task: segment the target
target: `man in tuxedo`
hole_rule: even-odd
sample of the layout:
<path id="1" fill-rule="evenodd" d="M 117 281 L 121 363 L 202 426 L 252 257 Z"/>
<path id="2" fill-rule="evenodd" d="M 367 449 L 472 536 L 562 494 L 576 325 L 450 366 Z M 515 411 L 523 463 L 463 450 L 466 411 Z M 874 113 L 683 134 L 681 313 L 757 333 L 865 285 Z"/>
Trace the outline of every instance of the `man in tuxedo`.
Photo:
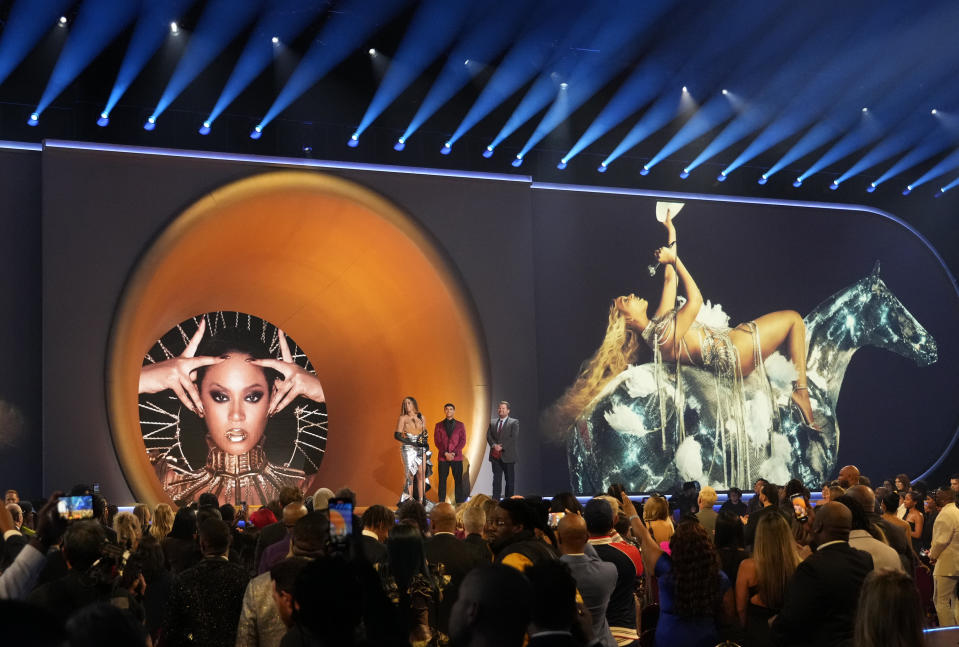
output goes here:
<path id="1" fill-rule="evenodd" d="M 394 513 L 383 505 L 372 505 L 365 510 L 361 518 L 362 528 L 360 543 L 362 550 L 368 561 L 372 564 L 386 561 L 387 555 L 386 541 L 390 530 L 396 523 L 396 519 Z"/>
<path id="2" fill-rule="evenodd" d="M 449 620 L 452 607 L 456 600 L 460 585 L 469 571 L 481 564 L 467 546 L 455 536 L 456 524 L 456 514 L 453 506 L 445 502 L 441 502 L 432 508 L 430 515 L 432 537 L 426 542 L 425 551 L 428 562 L 433 565 L 443 565 L 444 572 L 451 577 L 450 587 L 437 607 L 437 627 L 446 635 L 449 631 Z"/>
<path id="3" fill-rule="evenodd" d="M 493 500 L 500 500 L 502 480 L 505 473 L 505 498 L 509 498 L 514 494 L 515 464 L 518 458 L 517 440 L 519 433 L 519 420 L 510 417 L 510 404 L 506 401 L 501 401 L 498 406 L 498 417 L 491 422 L 487 432 L 487 442 L 490 448 L 489 458 L 493 473 Z"/>
<path id="4" fill-rule="evenodd" d="M 457 505 L 466 499 L 463 485 L 462 452 L 466 442 L 466 432 L 464 423 L 454 419 L 455 407 L 451 402 L 444 405 L 445 419 L 435 424 L 434 432 L 434 440 L 439 458 L 438 502 L 446 501 L 446 485 L 449 474 L 452 470 L 454 485 L 454 501 Z"/>
<path id="5" fill-rule="evenodd" d="M 929 556 L 934 565 L 933 571 L 935 591 L 934 601 L 940 627 L 959 625 L 959 603 L 956 596 L 956 586 L 959 581 L 959 509 L 956 504 L 956 493 L 951 489 L 939 490 L 937 501 L 942 508 L 934 521 L 931 546 Z"/>
<path id="6" fill-rule="evenodd" d="M 836 646 L 851 644 L 860 592 L 864 579 L 873 568 L 873 559 L 869 554 L 851 547 L 848 542 L 852 524 L 852 514 L 846 506 L 836 501 L 817 508 L 816 514 L 811 523 L 812 541 L 817 550 L 799 565 L 787 587 L 782 608 L 770 627 L 774 644 L 784 645 Z M 817 622 L 810 622 L 810 618 L 816 618 Z"/>

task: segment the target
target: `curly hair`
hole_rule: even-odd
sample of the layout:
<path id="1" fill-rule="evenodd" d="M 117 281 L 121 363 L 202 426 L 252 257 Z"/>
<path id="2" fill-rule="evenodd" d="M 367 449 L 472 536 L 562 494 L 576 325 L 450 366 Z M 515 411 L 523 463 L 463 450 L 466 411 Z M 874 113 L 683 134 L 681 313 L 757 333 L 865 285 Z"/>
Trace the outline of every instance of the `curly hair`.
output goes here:
<path id="1" fill-rule="evenodd" d="M 680 523 L 670 541 L 676 613 L 681 617 L 715 617 L 720 609 L 720 560 L 706 531 L 700 524 L 692 522 Z"/>
<path id="2" fill-rule="evenodd" d="M 603 341 L 592 357 L 583 363 L 575 381 L 555 403 L 544 412 L 540 427 L 560 436 L 565 435 L 586 407 L 602 390 L 611 379 L 618 375 L 630 365 L 638 363 L 646 346 L 638 333 L 627 326 L 626 318 L 614 305 L 610 306 L 607 329 Z"/>

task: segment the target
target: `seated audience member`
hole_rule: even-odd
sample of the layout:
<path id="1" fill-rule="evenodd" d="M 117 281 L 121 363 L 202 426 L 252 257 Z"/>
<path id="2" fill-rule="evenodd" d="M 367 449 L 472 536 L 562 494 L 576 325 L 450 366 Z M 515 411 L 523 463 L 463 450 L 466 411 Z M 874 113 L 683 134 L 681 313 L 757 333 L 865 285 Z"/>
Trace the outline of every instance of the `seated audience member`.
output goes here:
<path id="1" fill-rule="evenodd" d="M 0 600 L 11 600 L 24 598 L 32 589 L 46 563 L 46 556 L 51 546 L 59 542 L 66 528 L 66 524 L 60 517 L 56 510 L 57 499 L 61 496 L 62 492 L 55 492 L 39 512 L 37 518 L 37 534 L 26 541 L 12 563 L 5 568 L 0 576 Z M 5 544 L 13 541 L 15 537 L 23 538 L 15 527 L 9 512 L 5 505 L 0 507 L 0 533 L 4 538 Z"/>
<path id="2" fill-rule="evenodd" d="M 175 575 L 196 564 L 202 557 L 196 543 L 196 518 L 194 512 L 185 506 L 178 510 L 175 515 L 171 530 L 161 543 L 166 560 L 170 567 L 171 572 Z"/>
<path id="3" fill-rule="evenodd" d="M 787 588 L 782 608 L 771 625 L 773 639 L 780 645 L 809 645 L 836 646 L 848 644 L 852 637 L 857 603 L 863 581 L 874 565 L 870 554 L 852 548 L 848 542 L 852 524 L 852 515 L 848 507 L 836 502 L 831 502 L 822 507 L 811 521 L 811 534 L 815 552 L 798 566 Z"/>
<path id="4" fill-rule="evenodd" d="M 388 556 L 387 561 L 376 564 L 383 590 L 396 609 L 400 625 L 412 644 L 428 644 L 432 641 L 443 643 L 446 639 L 445 633 L 441 632 L 438 625 L 439 612 L 438 605 L 441 599 L 449 593 L 449 580 L 445 578 L 441 567 L 433 567 L 427 562 L 422 534 L 413 525 L 400 523 L 391 530 L 387 544 Z"/>
<path id="5" fill-rule="evenodd" d="M 481 564 L 467 546 L 455 536 L 456 519 L 454 507 L 445 501 L 434 506 L 430 513 L 432 535 L 425 545 L 426 558 L 431 567 L 442 568 L 441 572 L 450 578 L 448 591 L 437 604 L 437 627 L 446 636 L 449 631 L 449 616 L 460 586 L 467 573 Z"/>
<path id="6" fill-rule="evenodd" d="M 747 505 L 748 507 L 748 514 L 751 514 L 763 508 L 759 495 L 764 487 L 769 483 L 766 479 L 760 478 L 755 481 L 753 489 L 753 495 L 749 500 Z"/>
<path id="7" fill-rule="evenodd" d="M 903 572 L 903 566 L 896 551 L 888 545 L 875 537 L 870 533 L 871 525 L 862 507 L 857 499 L 848 493 L 837 498 L 836 502 L 843 504 L 849 509 L 852 516 L 852 529 L 849 536 L 849 545 L 853 548 L 869 553 L 872 557 L 875 569 L 888 569 Z"/>
<path id="8" fill-rule="evenodd" d="M 745 644 L 756 647 L 773 645 L 769 634 L 769 621 L 781 608 L 787 584 L 800 562 L 789 524 L 780 515 L 764 515 L 757 524 L 753 555 L 741 562 L 735 585 L 736 607 L 740 625 L 745 628 Z"/>
<path id="9" fill-rule="evenodd" d="M 292 601 L 288 603 L 284 594 L 280 592 L 281 583 L 277 586 L 281 618 L 291 609 L 289 630 L 281 642 L 282 647 L 342 647 L 351 647 L 356 644 L 356 633 L 362 619 L 363 605 L 358 602 L 364 598 L 364 590 L 350 565 L 342 556 L 322 556 L 301 567 L 294 580 Z"/>
<path id="10" fill-rule="evenodd" d="M 292 502 L 283 508 L 282 522 L 286 530 L 286 536 L 266 547 L 261 554 L 258 574 L 266 574 L 272 566 L 288 557 L 293 528 L 298 520 L 306 516 L 308 512 L 302 502 Z"/>
<path id="11" fill-rule="evenodd" d="M 78 608 L 109 598 L 109 583 L 105 583 L 94 571 L 94 565 L 101 557 L 106 540 L 103 528 L 99 522 L 92 520 L 74 521 L 70 524 L 64 537 L 62 552 L 69 569 L 66 576 L 38 587 L 29 595 L 28 602 L 44 607 L 63 622 Z"/>
<path id="12" fill-rule="evenodd" d="M 730 512 L 739 517 L 748 515 L 748 507 L 742 500 L 742 491 L 737 487 L 733 487 L 728 490 L 727 499 L 720 507 L 719 514 L 726 512 Z"/>
<path id="13" fill-rule="evenodd" d="M 706 531 L 708 536 L 713 540 L 715 531 L 715 524 L 717 516 L 717 512 L 713 509 L 718 498 L 715 489 L 709 486 L 705 486 L 700 490 L 697 503 L 699 510 L 696 514 L 697 519 Z"/>
<path id="14" fill-rule="evenodd" d="M 720 641 L 719 625 L 733 623 L 735 616 L 735 600 L 729 580 L 719 567 L 719 561 L 713 544 L 700 524 L 693 521 L 681 522 L 670 542 L 670 554 L 665 553 L 636 515 L 631 502 L 624 495 L 623 505 L 627 515 L 631 518 L 632 532 L 641 538 L 645 567 L 655 573 L 658 581 L 661 611 L 655 634 L 655 646 L 668 647 L 675 645 L 714 645 Z"/>
<path id="15" fill-rule="evenodd" d="M 152 522 L 152 514 L 150 508 L 145 504 L 141 503 L 137 503 L 134 507 L 132 514 L 138 519 L 142 534 L 146 534 L 149 532 L 149 528 Z"/>
<path id="16" fill-rule="evenodd" d="M 114 647 L 142 647 L 147 644 L 147 632 L 132 614 L 106 602 L 99 602 L 82 608 L 72 615 L 65 625 L 70 647 L 99 647 L 103 645 Z"/>
<path id="17" fill-rule="evenodd" d="M 149 529 L 149 534 L 155 538 L 158 542 L 162 542 L 165 537 L 171 532 L 173 526 L 174 514 L 172 509 L 169 504 L 163 503 L 159 503 L 156 507 L 153 513 L 153 522 Z"/>
<path id="18" fill-rule="evenodd" d="M 780 495 L 778 486 L 767 483 L 762 489 L 758 496 L 762 506 L 758 511 L 752 512 L 749 516 L 744 532 L 745 545 L 749 551 L 753 545 L 755 536 L 755 529 L 760 519 L 767 514 L 777 514 L 783 516 L 779 506 L 780 500 Z"/>
<path id="19" fill-rule="evenodd" d="M 847 465 L 840 469 L 838 476 L 839 486 L 845 489 L 858 485 L 860 480 L 860 471 L 855 465 Z"/>
<path id="20" fill-rule="evenodd" d="M 607 647 L 616 647 L 617 643 L 611 633 L 606 614 L 610 598 L 616 586 L 618 575 L 617 566 L 596 556 L 584 554 L 589 537 L 585 519 L 577 515 L 568 515 L 560 520 L 557 530 L 558 547 L 561 553 L 560 561 L 567 565 L 592 619 L 592 633 L 600 645 Z"/>
<path id="21" fill-rule="evenodd" d="M 386 542 L 390 530 L 395 524 L 395 514 L 383 505 L 372 505 L 365 510 L 361 518 L 362 529 L 360 544 L 365 557 L 371 564 L 385 560 L 387 555 Z"/>
<path id="22" fill-rule="evenodd" d="M 237 630 L 236 647 L 278 647 L 287 629 L 282 617 L 284 610 L 274 596 L 274 584 L 277 584 L 276 595 L 282 599 L 281 591 L 292 597 L 293 581 L 302 565 L 326 554 L 330 525 L 328 517 L 319 513 L 310 513 L 297 520 L 293 528 L 291 546 L 293 557 L 282 560 L 273 566 L 269 572 L 258 575 L 249 581 L 245 591 Z M 277 581 L 277 573 L 282 573 L 281 582 Z"/>
<path id="23" fill-rule="evenodd" d="M 418 501 L 414 499 L 408 499 L 397 506 L 397 523 L 409 525 L 418 529 L 423 537 L 428 536 L 429 532 L 428 518 L 424 506 Z"/>
<path id="24" fill-rule="evenodd" d="M 909 573 L 913 572 L 913 554 L 910 543 L 905 532 L 900 526 L 889 523 L 876 511 L 876 496 L 870 487 L 859 484 L 848 489 L 848 494 L 861 504 L 870 525 L 869 530 L 872 535 L 887 544 L 896 551 L 899 557 L 903 572 Z"/>
<path id="25" fill-rule="evenodd" d="M 236 641 L 238 622 L 241 613 L 244 593 L 250 577 L 243 567 L 228 561 L 231 539 L 230 529 L 221 519 L 209 518 L 198 525 L 199 546 L 203 557 L 200 562 L 177 575 L 173 583 L 168 604 L 168 611 L 163 630 L 165 644 L 171 647 L 193 644 L 232 647 Z"/>
<path id="26" fill-rule="evenodd" d="M 654 539 L 660 543 L 669 541 L 674 531 L 674 526 L 669 514 L 669 503 L 664 497 L 655 495 L 648 498 L 644 505 L 643 511 L 645 523 Z"/>
<path id="27" fill-rule="evenodd" d="M 461 587 L 458 599 L 453 609 L 450 622 L 451 644 L 455 647 L 522 647 L 531 617 L 532 588 L 527 578 L 513 568 L 501 565 L 495 565 L 488 568 L 475 569 L 468 574 Z"/>
<path id="28" fill-rule="evenodd" d="M 528 647 L 580 647 L 587 642 L 583 635 L 584 628 L 578 623 L 577 592 L 576 583 L 567 566 L 560 562 L 544 562 L 526 570 L 526 574 L 533 590 Z M 591 627 L 585 627 L 588 644 L 594 644 Z"/>
<path id="29" fill-rule="evenodd" d="M 643 562 L 638 550 L 633 545 L 612 540 L 613 514 L 608 502 L 601 498 L 596 498 L 589 501 L 584 510 L 584 518 L 589 536 L 588 541 L 600 559 L 615 566 L 617 571 L 617 581 L 607 606 L 606 616 L 611 632 L 618 645 L 627 645 L 637 640 L 635 592 L 638 578 L 643 576 Z"/>
<path id="30" fill-rule="evenodd" d="M 859 600 L 853 640 L 853 647 L 900 647 L 924 644 L 923 628 L 924 618 L 917 589 L 912 579 L 902 572 L 876 569 L 866 577 Z"/>
<path id="31" fill-rule="evenodd" d="M 720 560 L 722 569 L 729 579 L 734 588 L 737 583 L 737 576 L 740 563 L 748 556 L 744 547 L 744 527 L 739 516 L 737 516 L 732 512 L 722 512 L 716 517 L 715 544 Z"/>
<path id="32" fill-rule="evenodd" d="M 254 567 L 257 573 L 263 573 L 260 569 L 260 562 L 264 550 L 273 544 L 288 538 L 288 526 L 281 521 L 262 527 L 257 523 L 261 530 L 258 536 L 254 556 Z M 303 494 L 297 487 L 285 486 L 280 490 L 279 497 L 281 510 L 285 510 L 286 506 L 295 503 L 303 504 Z M 323 508 L 328 507 L 324 504 Z"/>
<path id="33" fill-rule="evenodd" d="M 494 509 L 490 524 L 494 532 L 494 539 L 491 546 L 497 564 L 501 563 L 522 570 L 539 561 L 556 559 L 557 555 L 549 545 L 537 539 L 533 530 L 535 526 L 535 513 L 523 499 L 503 499 Z"/>
<path id="34" fill-rule="evenodd" d="M 477 561 L 489 565 L 493 557 L 490 547 L 483 534 L 486 524 L 486 515 L 483 507 L 477 506 L 466 509 L 463 515 L 463 524 L 466 535 L 463 541 L 465 546 L 471 551 Z"/>
<path id="35" fill-rule="evenodd" d="M 940 490 L 938 502 L 941 508 L 933 528 L 932 544 L 929 553 L 930 560 L 934 565 L 933 575 L 935 591 L 934 595 L 935 605 L 940 627 L 959 625 L 959 602 L 956 595 L 956 587 L 959 582 L 959 509 L 956 504 L 956 492 L 950 490 Z"/>
<path id="36" fill-rule="evenodd" d="M 139 518 L 130 512 L 120 512 L 115 516 L 113 526 L 117 539 L 117 544 L 121 549 L 134 551 L 138 548 L 142 534 L 142 529 Z"/>
<path id="37" fill-rule="evenodd" d="M 582 506 L 576 497 L 570 492 L 563 492 L 553 495 L 550 505 L 550 512 L 555 513 L 576 514 L 581 515 L 583 510 Z"/>

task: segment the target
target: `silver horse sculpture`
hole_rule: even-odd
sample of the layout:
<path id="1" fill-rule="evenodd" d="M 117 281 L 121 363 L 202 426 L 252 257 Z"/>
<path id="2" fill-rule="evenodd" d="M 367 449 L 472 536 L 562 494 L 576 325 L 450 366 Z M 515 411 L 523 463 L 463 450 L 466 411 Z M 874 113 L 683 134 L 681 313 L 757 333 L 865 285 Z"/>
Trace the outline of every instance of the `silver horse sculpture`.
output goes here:
<path id="1" fill-rule="evenodd" d="M 826 300 L 804 318 L 807 331 L 807 374 L 809 391 L 819 431 L 806 426 L 791 399 L 790 375 L 776 375 L 770 364 L 781 363 L 794 370 L 781 355 L 766 359 L 767 371 L 754 371 L 744 381 L 745 430 L 732 429 L 717 422 L 714 403 L 717 383 L 711 372 L 692 366 L 682 366 L 685 437 L 680 442 L 674 403 L 668 394 L 665 410 L 670 412 L 663 422 L 652 363 L 632 366 L 613 379 L 582 413 L 568 437 L 568 459 L 572 491 L 585 494 L 604 490 L 613 482 L 623 483 L 629 491 L 667 490 L 692 479 L 719 488 L 748 485 L 761 476 L 780 484 L 795 476 L 808 485 L 823 484 L 835 471 L 840 437 L 836 411 L 841 384 L 852 356 L 860 347 L 873 346 L 892 351 L 925 367 L 937 361 L 937 343 L 881 280 L 878 261 L 871 274 Z M 749 467 L 734 475 L 729 472 L 733 444 L 748 451 L 748 460 L 738 462 Z M 667 379 L 675 386 L 675 369 L 667 367 Z M 666 450 L 661 441 L 663 425 L 666 429 Z M 762 379 L 768 379 L 770 390 L 763 388 Z"/>

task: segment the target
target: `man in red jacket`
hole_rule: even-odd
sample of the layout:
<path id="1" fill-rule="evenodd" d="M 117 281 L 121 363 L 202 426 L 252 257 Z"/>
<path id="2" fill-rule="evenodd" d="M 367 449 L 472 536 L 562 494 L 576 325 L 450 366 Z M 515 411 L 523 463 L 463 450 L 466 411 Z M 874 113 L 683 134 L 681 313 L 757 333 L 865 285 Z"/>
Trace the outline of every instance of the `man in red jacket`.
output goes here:
<path id="1" fill-rule="evenodd" d="M 463 502 L 468 494 L 463 487 L 462 452 L 466 442 L 466 431 L 463 422 L 455 420 L 455 407 L 451 402 L 444 405 L 445 419 L 435 424 L 434 437 L 439 463 L 438 502 L 444 502 L 446 498 L 446 483 L 450 471 L 452 471 L 454 483 L 454 500 L 456 504 Z"/>

